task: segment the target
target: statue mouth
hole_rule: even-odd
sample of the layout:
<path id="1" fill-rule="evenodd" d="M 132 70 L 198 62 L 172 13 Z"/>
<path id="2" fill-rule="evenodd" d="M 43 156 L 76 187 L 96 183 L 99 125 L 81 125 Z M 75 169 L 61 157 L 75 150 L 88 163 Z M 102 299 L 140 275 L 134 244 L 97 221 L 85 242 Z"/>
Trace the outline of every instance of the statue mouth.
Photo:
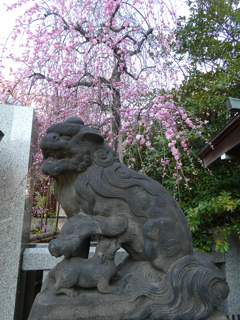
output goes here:
<path id="1" fill-rule="evenodd" d="M 59 159 L 52 157 L 46 157 L 48 158 L 44 160 L 47 160 L 49 162 L 56 163 L 60 160 Z"/>
<path id="2" fill-rule="evenodd" d="M 58 257 L 62 256 L 62 252 L 61 254 L 59 246 L 56 245 L 55 241 L 50 241 L 48 246 L 49 252 L 50 252 L 52 256 L 57 257 Z"/>
<path id="3" fill-rule="evenodd" d="M 57 258 L 62 256 L 62 254 L 61 253 L 57 253 L 53 251 L 52 250 L 51 255 Z"/>
<path id="4" fill-rule="evenodd" d="M 59 160 L 66 159 L 70 159 L 74 157 L 74 155 L 72 155 L 64 151 L 48 151 L 43 153 L 44 157 L 44 160 L 48 160 L 46 161 L 55 163 L 59 161 Z"/>
<path id="5" fill-rule="evenodd" d="M 67 171 L 70 171 L 77 170 L 79 165 L 83 159 L 82 156 L 78 158 L 75 153 L 68 153 L 64 150 L 53 150 L 45 149 L 43 153 L 44 158 L 43 161 L 42 166 L 42 170 L 43 174 L 48 175 L 55 177 Z"/>

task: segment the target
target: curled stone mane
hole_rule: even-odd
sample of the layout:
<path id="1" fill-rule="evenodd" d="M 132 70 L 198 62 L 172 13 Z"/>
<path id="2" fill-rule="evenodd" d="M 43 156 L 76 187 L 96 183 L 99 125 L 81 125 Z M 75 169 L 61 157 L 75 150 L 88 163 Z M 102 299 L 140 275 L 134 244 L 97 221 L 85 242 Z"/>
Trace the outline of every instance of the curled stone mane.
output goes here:
<path id="1" fill-rule="evenodd" d="M 117 154 L 108 146 L 107 142 L 104 142 L 103 146 L 97 150 L 95 151 L 94 158 L 94 163 L 101 167 L 107 167 L 111 166 L 114 162 L 119 162 L 119 160 Z"/>
<path id="2" fill-rule="evenodd" d="M 97 165 L 89 172 L 84 173 L 76 182 L 76 191 L 87 200 L 91 214 L 95 203 L 95 193 L 108 198 L 116 198 L 125 200 L 128 204 L 133 214 L 137 216 L 148 216 L 155 213 L 153 209 L 149 210 L 148 211 L 149 201 L 153 201 L 156 203 L 155 210 L 159 210 L 161 203 L 161 196 L 159 196 L 159 185 L 152 183 L 147 176 L 141 175 L 134 171 L 129 169 L 124 165 L 118 162 L 113 162 L 112 165 L 104 167 Z M 133 197 L 137 190 L 133 188 L 138 186 L 139 190 L 144 190 L 148 193 L 140 194 L 138 198 Z M 86 188 L 87 185 L 90 185 L 93 192 Z M 106 157 L 107 161 L 109 161 L 110 157 Z"/>

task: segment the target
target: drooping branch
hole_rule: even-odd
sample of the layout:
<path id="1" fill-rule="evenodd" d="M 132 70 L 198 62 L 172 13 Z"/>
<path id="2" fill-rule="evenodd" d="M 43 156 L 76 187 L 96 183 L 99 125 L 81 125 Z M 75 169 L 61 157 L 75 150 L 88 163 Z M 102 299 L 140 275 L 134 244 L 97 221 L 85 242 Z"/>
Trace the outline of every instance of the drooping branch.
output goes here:
<path id="1" fill-rule="evenodd" d="M 80 33 L 86 40 L 87 42 L 90 41 L 90 37 L 87 33 L 79 23 L 77 22 L 75 26 L 74 25 L 74 29 Z"/>
<path id="2" fill-rule="evenodd" d="M 33 74 L 29 76 L 29 78 L 33 78 L 34 76 L 35 80 L 44 79 L 42 80 L 52 81 L 53 79 L 52 78 L 48 78 L 44 75 L 40 73 L 33 73 Z"/>
<path id="3" fill-rule="evenodd" d="M 91 87 L 95 86 L 94 85 L 94 82 L 92 81 L 87 81 L 79 80 L 81 81 L 77 81 L 75 84 L 67 85 L 66 86 L 67 90 L 68 89 L 80 86 Z"/>
<path id="4" fill-rule="evenodd" d="M 145 67 L 141 69 L 137 76 L 135 76 L 127 71 L 127 70 L 125 71 L 126 73 L 127 74 L 132 78 L 137 81 L 138 79 L 139 81 L 139 78 L 142 72 L 143 72 L 148 69 L 153 69 L 157 67 L 155 66 L 147 66 L 149 67 Z"/>
<path id="5" fill-rule="evenodd" d="M 111 26 L 112 26 L 114 17 L 115 17 L 120 7 L 120 6 L 118 3 L 117 5 L 111 16 L 109 21 L 110 25 Z"/>
<path id="6" fill-rule="evenodd" d="M 88 81 L 80 80 L 73 84 L 66 85 L 66 88 L 69 89 L 74 88 L 79 86 L 92 87 L 94 86 L 94 82 L 92 81 Z M 28 77 L 30 78 L 34 78 L 34 82 L 33 80 L 31 87 L 37 80 L 45 80 L 49 82 L 53 82 L 53 79 L 46 76 L 40 73 L 34 73 Z M 54 81 L 54 83 L 60 85 L 62 81 Z M 30 89 L 31 91 L 31 88 Z"/>
<path id="7" fill-rule="evenodd" d="M 150 28 L 143 36 L 143 37 L 140 41 L 136 42 L 137 45 L 137 49 L 133 51 L 131 51 L 129 52 L 130 56 L 136 55 L 137 54 L 141 52 L 142 47 L 144 43 L 147 39 L 150 34 L 152 34 L 152 33 L 154 29 L 152 28 Z"/>

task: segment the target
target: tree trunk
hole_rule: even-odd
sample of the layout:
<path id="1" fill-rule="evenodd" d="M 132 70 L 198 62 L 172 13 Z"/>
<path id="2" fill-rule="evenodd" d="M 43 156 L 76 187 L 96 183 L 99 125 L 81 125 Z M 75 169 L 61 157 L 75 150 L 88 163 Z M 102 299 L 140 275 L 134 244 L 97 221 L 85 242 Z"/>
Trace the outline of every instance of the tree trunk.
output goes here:
<path id="1" fill-rule="evenodd" d="M 121 163 L 122 161 L 122 157 L 120 154 L 121 153 L 123 152 L 119 150 L 122 150 L 122 136 L 120 139 L 121 122 L 121 118 L 119 112 L 121 105 L 120 94 L 119 90 L 115 90 L 115 94 L 113 99 L 112 112 L 112 113 L 114 117 L 112 120 L 112 130 L 114 138 L 115 138 L 113 147 L 116 152 L 119 153 Z"/>

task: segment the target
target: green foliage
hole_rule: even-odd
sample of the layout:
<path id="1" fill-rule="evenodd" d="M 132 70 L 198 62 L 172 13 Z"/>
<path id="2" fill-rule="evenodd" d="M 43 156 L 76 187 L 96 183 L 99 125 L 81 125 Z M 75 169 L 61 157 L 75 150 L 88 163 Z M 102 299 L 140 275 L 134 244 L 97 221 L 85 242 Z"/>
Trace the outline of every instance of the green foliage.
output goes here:
<path id="1" fill-rule="evenodd" d="M 189 18 L 181 17 L 176 32 L 177 41 L 173 49 L 175 53 L 175 59 L 179 60 L 187 59 L 187 64 L 186 68 L 188 73 L 178 90 L 174 90 L 175 100 L 185 107 L 192 115 L 202 121 L 209 121 L 210 126 L 207 131 L 208 138 L 225 124 L 227 116 L 223 101 L 227 97 L 240 98 L 240 45 L 239 41 L 240 35 L 240 14 L 239 1 L 233 0 L 194 0 L 188 2 L 190 13 Z"/>
<path id="2" fill-rule="evenodd" d="M 177 37 L 180 43 L 177 52 L 181 54 L 187 53 L 188 55 L 193 68 L 197 63 L 203 66 L 207 65 L 215 68 L 221 66 L 225 72 L 227 67 L 230 71 L 229 64 L 234 65 L 239 67 L 240 57 L 239 51 L 240 23 L 240 14 L 239 1 L 235 0 L 189 0 L 188 3 L 190 11 L 190 17 L 186 20 L 185 16 L 180 19 L 181 22 L 178 24 Z"/>
<path id="3" fill-rule="evenodd" d="M 223 163 L 219 160 L 212 164 L 209 169 L 203 166 L 196 154 L 200 149 L 205 139 L 197 134 L 197 129 L 189 131 L 188 142 L 192 149 L 191 156 L 181 150 L 182 169 L 176 174 L 175 162 L 173 161 L 172 156 L 167 147 L 168 140 L 162 135 L 160 135 L 161 129 L 160 125 L 156 124 L 151 136 L 152 150 L 141 148 L 140 144 L 130 145 L 125 151 L 125 162 L 134 169 L 143 173 L 162 183 L 171 194 L 178 200 L 180 205 L 187 216 L 188 221 L 193 237 L 193 244 L 196 249 L 204 252 L 213 250 L 225 253 L 228 249 L 228 235 L 236 230 L 240 235 L 240 166 L 230 162 Z"/>
<path id="4" fill-rule="evenodd" d="M 196 248 L 201 251 L 208 251 L 215 250 L 221 252 L 226 252 L 228 249 L 228 235 L 235 231 L 240 232 L 240 181 L 239 177 L 240 171 L 240 166 L 230 162 L 223 163 L 219 160 L 210 166 L 210 170 L 205 170 L 199 167 L 194 169 L 197 173 L 194 180 L 194 185 L 191 194 L 183 189 L 180 204 L 187 216 L 188 222 L 193 235 L 193 243 Z"/>
<path id="5" fill-rule="evenodd" d="M 208 141 L 225 125 L 229 122 L 229 116 L 223 102 L 226 97 L 240 98 L 240 47 L 239 43 L 240 33 L 240 14 L 239 1 L 233 0 L 194 0 L 188 2 L 190 13 L 190 18 L 180 17 L 176 35 L 177 41 L 173 49 L 175 53 L 175 59 L 182 61 L 187 58 L 185 77 L 179 88 L 172 91 L 173 97 L 176 103 L 184 107 L 193 118 L 197 120 L 202 129 L 202 135 L 200 139 L 196 136 L 189 140 L 195 155 L 204 146 L 204 142 Z M 206 251 L 214 250 L 224 252 L 228 250 L 227 236 L 234 231 L 240 232 L 240 219 L 239 215 L 240 207 L 240 192 L 239 165 L 232 163 L 223 163 L 216 160 L 207 171 L 195 161 L 193 169 L 191 174 L 187 159 L 182 168 L 190 178 L 189 182 L 192 186 L 192 190 L 187 190 L 182 184 L 178 185 L 181 192 L 180 204 L 187 216 L 192 233 L 194 246 L 199 250 Z"/>
<path id="6" fill-rule="evenodd" d="M 35 194 L 35 210 L 39 213 L 36 215 L 40 216 L 41 214 L 42 218 L 48 218 L 52 219 L 56 217 L 56 211 L 50 211 L 47 207 L 47 196 L 50 194 L 43 195 L 36 191 Z M 50 193 L 51 195 L 52 193 L 52 185 L 48 190 Z"/>
<path id="7" fill-rule="evenodd" d="M 32 207 L 33 213 L 31 218 L 33 227 L 32 226 L 31 232 L 35 234 L 44 233 L 50 230 L 57 230 L 56 223 L 56 203 L 52 196 L 54 192 L 53 189 L 53 184 L 43 177 L 43 181 L 46 183 L 39 184 L 39 180 L 36 189 L 41 191 L 34 191 L 34 206 Z"/>
<path id="8" fill-rule="evenodd" d="M 207 196 L 207 193 L 202 196 L 198 195 L 197 199 L 200 199 L 195 207 L 191 206 L 198 201 L 195 198 L 191 203 L 187 203 L 183 209 L 187 215 L 188 222 L 193 235 L 193 242 L 195 247 L 199 250 L 210 251 L 213 249 L 222 253 L 228 251 L 228 244 L 227 237 L 234 231 L 240 232 L 240 218 L 239 214 L 240 206 L 240 198 L 234 198 L 230 191 L 223 190 L 216 196 L 210 193 Z"/>
<path id="9" fill-rule="evenodd" d="M 33 233 L 34 234 L 41 234 L 41 232 L 39 228 L 34 228 L 31 230 Z"/>
<path id="10" fill-rule="evenodd" d="M 36 208 L 41 208 L 45 206 L 46 202 L 46 196 L 42 195 L 37 191 L 35 193 L 36 204 Z"/>

